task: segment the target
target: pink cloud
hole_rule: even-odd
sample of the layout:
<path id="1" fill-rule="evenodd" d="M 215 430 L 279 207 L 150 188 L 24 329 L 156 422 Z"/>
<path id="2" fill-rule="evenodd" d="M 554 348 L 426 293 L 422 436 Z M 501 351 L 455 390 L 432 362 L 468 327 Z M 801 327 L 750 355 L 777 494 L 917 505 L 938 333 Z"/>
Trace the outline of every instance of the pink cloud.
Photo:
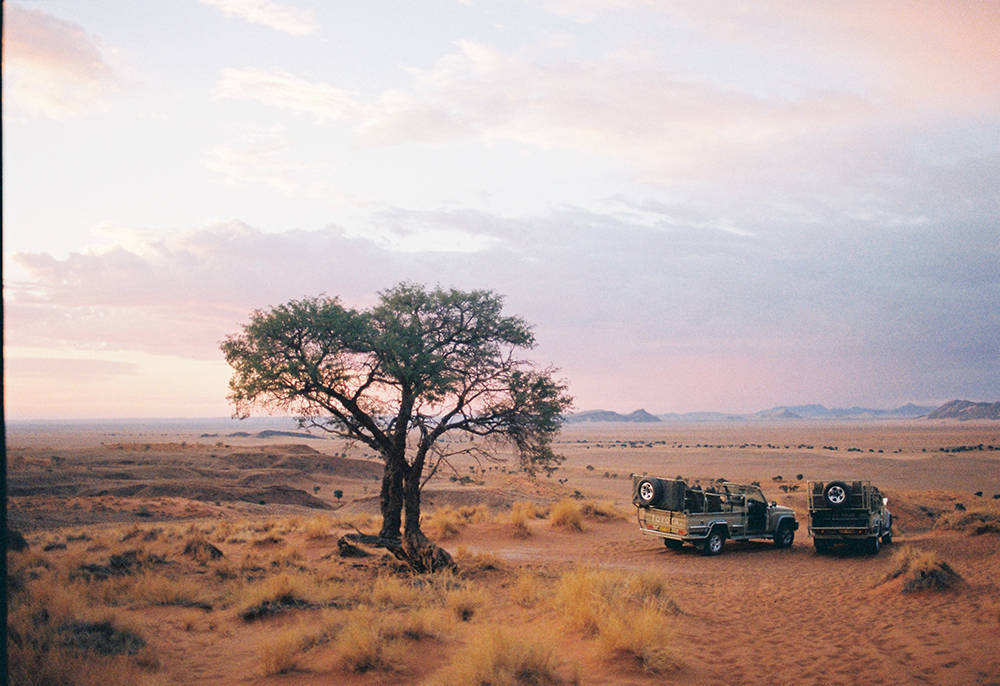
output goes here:
<path id="1" fill-rule="evenodd" d="M 6 5 L 4 11 L 5 35 L 4 58 L 4 76 L 11 101 L 26 111 L 56 119 L 72 117 L 105 106 L 107 98 L 117 87 L 117 80 L 95 40 L 78 25 L 58 19 L 43 12 Z"/>

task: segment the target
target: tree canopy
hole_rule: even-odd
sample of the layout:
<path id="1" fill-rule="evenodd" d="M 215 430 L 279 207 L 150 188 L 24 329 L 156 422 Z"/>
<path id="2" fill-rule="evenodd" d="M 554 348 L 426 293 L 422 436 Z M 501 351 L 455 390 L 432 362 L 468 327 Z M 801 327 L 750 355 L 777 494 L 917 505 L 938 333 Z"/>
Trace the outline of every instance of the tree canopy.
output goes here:
<path id="1" fill-rule="evenodd" d="M 254 408 L 295 413 L 301 426 L 315 428 L 365 444 L 380 454 L 385 464 L 381 495 L 383 521 L 380 537 L 398 539 L 405 506 L 404 547 L 415 550 L 427 544 L 420 530 L 420 488 L 456 452 L 471 453 L 478 458 L 495 459 L 501 446 L 514 446 L 521 466 L 529 474 L 556 468 L 562 459 L 551 450 L 551 443 L 572 400 L 553 368 L 540 368 L 518 354 L 535 347 L 532 329 L 521 317 L 503 315 L 503 297 L 488 290 L 459 291 L 402 283 L 380 293 L 377 303 L 367 310 L 345 307 L 337 297 L 321 296 L 292 301 L 271 309 L 254 311 L 240 333 L 228 337 L 220 346 L 234 372 L 229 385 L 236 416 L 247 417 Z M 474 441 L 439 440 L 457 434 Z"/>

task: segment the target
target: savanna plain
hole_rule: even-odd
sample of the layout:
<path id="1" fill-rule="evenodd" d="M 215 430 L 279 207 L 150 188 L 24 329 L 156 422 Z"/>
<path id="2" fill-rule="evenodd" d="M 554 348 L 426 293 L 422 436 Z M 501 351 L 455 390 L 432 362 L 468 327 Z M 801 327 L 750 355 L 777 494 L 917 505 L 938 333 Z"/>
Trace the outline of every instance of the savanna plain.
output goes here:
<path id="1" fill-rule="evenodd" d="M 1000 684 L 1000 422 L 914 421 L 680 423 L 567 425 L 555 446 L 567 459 L 556 473 L 531 479 L 517 472 L 513 462 L 479 463 L 458 457 L 425 485 L 423 529 L 456 557 L 457 570 L 417 576 L 383 550 L 361 546 L 346 557 L 337 542 L 345 533 L 377 531 L 381 465 L 372 453 L 333 440 L 290 434 L 217 433 L 190 426 L 7 426 L 8 521 L 14 534 L 8 552 L 8 671 L 11 684 L 711 684 Z M 700 480 L 759 481 L 767 497 L 794 509 L 801 524 L 792 547 L 777 550 L 771 542 L 728 542 L 722 555 L 706 557 L 690 546 L 674 551 L 638 532 L 631 492 L 631 473 Z M 870 479 L 888 496 L 896 527 L 895 539 L 874 557 L 844 549 L 819 556 L 807 534 L 806 480 Z"/>

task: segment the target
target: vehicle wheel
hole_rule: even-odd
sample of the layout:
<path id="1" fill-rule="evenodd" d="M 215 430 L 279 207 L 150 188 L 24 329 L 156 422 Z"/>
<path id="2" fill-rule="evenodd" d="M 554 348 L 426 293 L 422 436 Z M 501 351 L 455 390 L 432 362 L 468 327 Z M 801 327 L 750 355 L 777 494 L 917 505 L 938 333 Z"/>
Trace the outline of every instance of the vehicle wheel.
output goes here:
<path id="1" fill-rule="evenodd" d="M 791 525 L 781 524 L 774 535 L 774 543 L 777 548 L 786 548 L 791 546 L 794 541 L 794 530 Z"/>
<path id="2" fill-rule="evenodd" d="M 851 491 L 850 486 L 844 482 L 840 481 L 834 481 L 827 484 L 823 492 L 824 497 L 829 504 L 835 508 L 845 507 L 848 504 Z"/>
<path id="3" fill-rule="evenodd" d="M 881 540 L 883 544 L 891 544 L 893 539 L 891 531 L 887 531 L 883 533 Z"/>
<path id="4" fill-rule="evenodd" d="M 683 541 L 679 540 L 666 538 L 664 541 L 665 546 L 669 549 L 674 550 L 680 550 L 683 546 Z"/>
<path id="5" fill-rule="evenodd" d="M 644 479 L 639 482 L 636 493 L 636 504 L 643 506 L 648 507 L 659 501 L 662 494 L 662 486 L 658 479 Z"/>
<path id="6" fill-rule="evenodd" d="M 828 541 L 824 539 L 814 539 L 814 545 L 816 553 L 822 554 L 828 552 L 830 548 L 830 545 Z"/>
<path id="7" fill-rule="evenodd" d="M 725 536 L 719 531 L 716 529 L 709 534 L 704 543 L 702 549 L 702 553 L 705 555 L 717 555 L 721 553 L 724 546 Z"/>
<path id="8" fill-rule="evenodd" d="M 880 536 L 877 535 L 871 538 L 866 539 L 864 548 L 866 553 L 873 555 L 878 553 L 880 549 Z"/>

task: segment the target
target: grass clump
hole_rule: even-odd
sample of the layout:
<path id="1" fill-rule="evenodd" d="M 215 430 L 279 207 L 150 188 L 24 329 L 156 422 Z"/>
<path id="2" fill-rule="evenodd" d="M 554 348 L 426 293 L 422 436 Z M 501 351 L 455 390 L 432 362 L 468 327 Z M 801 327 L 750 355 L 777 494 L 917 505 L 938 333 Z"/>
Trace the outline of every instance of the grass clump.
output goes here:
<path id="1" fill-rule="evenodd" d="M 583 531 L 583 523 L 584 515 L 582 506 L 578 501 L 570 498 L 566 498 L 559 501 L 552 506 L 549 514 L 551 525 L 556 528 L 561 528 L 578 531 Z"/>
<path id="2" fill-rule="evenodd" d="M 627 515 L 615 507 L 614 503 L 608 499 L 603 501 L 586 501 L 582 503 L 581 507 L 583 515 L 588 518 L 600 520 L 625 519 Z"/>
<path id="3" fill-rule="evenodd" d="M 982 508 L 978 508 L 965 511 L 956 511 L 942 515 L 935 521 L 935 527 L 963 532 L 971 535 L 1000 534 L 1000 511 Z"/>
<path id="4" fill-rule="evenodd" d="M 628 658 L 645 671 L 660 674 L 677 669 L 679 665 L 670 646 L 670 617 L 679 613 L 677 606 L 667 595 L 665 581 L 651 572 L 632 574 L 614 571 L 579 568 L 564 575 L 557 583 L 552 603 L 554 608 L 568 627 L 596 639 L 600 653 L 607 659 Z"/>
<path id="5" fill-rule="evenodd" d="M 656 674 L 662 674 L 677 670 L 680 666 L 674 655 L 669 627 L 665 628 L 663 613 L 652 606 L 646 605 L 627 612 L 613 612 L 598 621 L 598 644 L 600 652 L 607 658 L 631 660 L 644 671 Z"/>
<path id="6" fill-rule="evenodd" d="M 301 576 L 282 573 L 267 579 L 262 583 L 248 588 L 237 613 L 244 621 L 251 621 L 292 609 L 302 609 L 316 606 L 313 600 L 316 593 L 315 583 Z"/>
<path id="7" fill-rule="evenodd" d="M 268 676 L 287 673 L 293 671 L 297 668 L 297 661 L 299 657 L 310 645 L 310 640 L 301 628 L 289 628 L 275 635 L 269 636 L 261 641 L 258 648 L 259 662 L 263 675 Z"/>
<path id="8" fill-rule="evenodd" d="M 512 505 L 509 517 L 509 522 L 513 535 L 518 538 L 526 538 L 532 535 L 529 526 L 529 522 L 536 517 L 536 507 L 534 503 L 526 502 L 516 502 Z"/>
<path id="9" fill-rule="evenodd" d="M 452 662 L 429 682 L 436 686 L 484 686 L 529 685 L 544 686 L 563 683 L 558 672 L 559 663 L 549 637 L 532 635 L 491 626 L 483 628 L 470 638 L 469 642 L 455 656 Z"/>
<path id="10" fill-rule="evenodd" d="M 463 622 L 470 621 L 487 602 L 488 595 L 484 589 L 471 586 L 462 586 L 445 593 L 444 604 L 449 613 L 456 619 Z"/>
<path id="11" fill-rule="evenodd" d="M 428 531 L 434 535 L 437 539 L 444 540 L 453 538 L 459 534 L 465 521 L 466 521 L 456 509 L 450 506 L 446 506 L 435 511 L 429 518 L 426 523 Z"/>
<path id="12" fill-rule="evenodd" d="M 946 562 L 942 560 L 933 552 L 918 552 L 911 548 L 907 547 L 901 551 L 899 566 L 885 577 L 885 582 L 902 577 L 903 581 L 901 592 L 905 594 L 924 590 L 937 591 L 944 591 L 955 587 L 963 581 L 962 576 Z"/>
<path id="13" fill-rule="evenodd" d="M 337 640 L 336 663 L 340 669 L 354 673 L 381 672 L 396 672 L 400 671 L 404 656 L 400 645 L 385 628 L 385 617 L 369 609 L 352 611 Z"/>
<path id="14" fill-rule="evenodd" d="M 314 540 L 319 540 L 324 539 L 332 535 L 333 521 L 328 515 L 318 515 L 307 520 L 303 526 L 303 532 L 307 539 Z"/>

